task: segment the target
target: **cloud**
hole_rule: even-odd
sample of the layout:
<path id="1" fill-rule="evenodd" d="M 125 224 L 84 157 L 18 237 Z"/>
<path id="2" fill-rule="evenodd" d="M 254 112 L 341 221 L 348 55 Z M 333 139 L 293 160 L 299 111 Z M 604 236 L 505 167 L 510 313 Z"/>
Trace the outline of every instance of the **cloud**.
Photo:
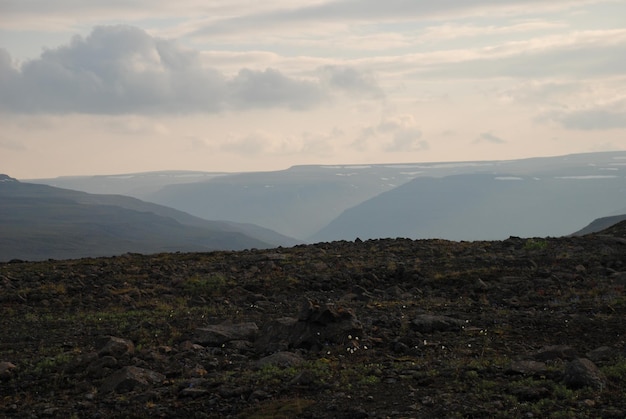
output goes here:
<path id="1" fill-rule="evenodd" d="M 384 147 L 385 151 L 392 152 L 403 152 L 412 151 L 429 150 L 429 142 L 420 139 L 422 135 L 419 130 L 404 130 L 394 133 L 391 142 Z"/>
<path id="2" fill-rule="evenodd" d="M 429 27 L 419 36 L 418 40 L 422 42 L 428 42 L 463 38 L 463 39 L 487 36 L 500 36 L 542 30 L 551 30 L 568 28 L 566 24 L 562 22 L 536 21 L 527 21 L 529 22 L 515 23 L 508 25 L 494 25 L 482 26 L 474 24 L 466 24 L 444 23 L 443 24 Z"/>
<path id="3" fill-rule="evenodd" d="M 220 150 L 242 155 L 256 155 L 268 152 L 271 144 L 276 141 L 272 135 L 266 132 L 261 131 L 257 131 L 242 137 L 232 137 L 220 146 Z"/>
<path id="4" fill-rule="evenodd" d="M 560 121 L 565 128 L 583 130 L 596 130 L 619 129 L 626 128 L 626 111 L 618 112 L 606 110 L 587 110 L 574 112 L 561 116 Z"/>
<path id="5" fill-rule="evenodd" d="M 605 2 L 601 0 L 564 0 L 556 2 L 547 2 L 540 0 L 441 0 L 434 2 L 403 0 L 337 0 L 299 7 L 284 7 L 260 11 L 238 16 L 219 19 L 208 22 L 194 32 L 195 36 L 211 36 L 232 32 L 248 31 L 251 27 L 255 30 L 280 26 L 301 26 L 305 22 L 323 22 L 327 24 L 331 22 L 371 22 L 406 21 L 420 21 L 436 19 L 464 18 L 480 16 L 503 16 L 535 14 L 541 11 L 552 11 L 565 10 L 583 5 Z"/>
<path id="6" fill-rule="evenodd" d="M 245 134 L 231 134 L 225 141 L 218 145 L 219 150 L 242 156 L 255 156 L 262 155 L 266 157 L 270 155 L 277 156 L 293 156 L 301 154 L 310 157 L 325 157 L 332 156 L 335 149 L 334 145 L 340 137 L 344 135 L 340 129 L 335 128 L 327 132 L 319 131 L 307 131 L 303 132 L 299 135 L 289 134 L 259 130 Z"/>
<path id="7" fill-rule="evenodd" d="M 614 75 L 620 76 L 626 73 L 626 29 L 580 31 L 556 35 L 536 37 L 520 41 L 503 42 L 484 47 L 463 49 L 445 50 L 405 55 L 400 57 L 379 59 L 378 67 L 384 68 L 393 63 L 396 68 L 406 67 L 405 77 L 437 78 L 441 79 L 466 78 L 487 79 L 497 77 L 542 77 L 567 76 L 584 77 Z M 373 62 L 369 65 L 375 69 L 377 63 Z M 421 63 L 415 71 L 415 62 Z"/>
<path id="8" fill-rule="evenodd" d="M 27 147 L 23 144 L 17 141 L 0 137 L 0 149 L 3 149 L 11 151 L 23 151 L 27 150 Z"/>
<path id="9" fill-rule="evenodd" d="M 2 80 L 0 106 L 6 110 L 28 113 L 44 112 L 49 113 L 93 113 L 116 114 L 131 112 L 147 113 L 170 112 L 184 112 L 196 109 L 211 111 L 218 110 L 222 105 L 226 81 L 216 70 L 200 68 L 196 53 L 185 50 L 172 42 L 152 38 L 144 31 L 133 26 L 97 26 L 87 38 L 75 36 L 70 44 L 54 49 L 45 50 L 38 59 L 28 61 L 11 73 L 11 80 Z"/>
<path id="10" fill-rule="evenodd" d="M 40 57 L 16 67 L 6 51 L 0 49 L 0 109 L 17 113 L 80 113 L 105 114 L 144 113 L 142 114 L 216 112 L 227 109 L 243 109 L 280 107 L 294 109 L 305 109 L 324 103 L 333 95 L 325 75 L 323 80 L 291 77 L 275 69 L 256 70 L 244 68 L 231 77 L 203 63 L 200 53 L 185 48 L 173 41 L 155 38 L 139 28 L 124 25 L 95 27 L 88 37 L 75 36 L 68 45 L 45 50 Z M 345 91 L 353 92 L 360 88 L 374 89 L 357 70 L 344 69 L 345 79 L 331 78 L 335 86 L 339 81 L 353 82 L 344 86 Z"/>
<path id="11" fill-rule="evenodd" d="M 475 141 L 475 143 L 486 142 L 493 144 L 505 144 L 506 142 L 505 140 L 495 135 L 490 132 L 484 132 L 479 135 L 479 136 Z"/>
<path id="12" fill-rule="evenodd" d="M 584 82 L 579 80 L 575 81 L 563 80 L 553 81 L 555 80 L 533 80 L 525 80 L 497 91 L 496 95 L 499 100 L 504 103 L 517 103 L 535 105 L 540 104 L 544 105 L 556 103 L 560 100 L 574 100 L 586 86 Z"/>
<path id="13" fill-rule="evenodd" d="M 573 130 L 592 131 L 619 129 L 626 129 L 626 98 L 622 100 L 605 104 L 579 109 L 571 109 L 552 111 L 544 113 L 537 118 L 539 122 L 555 122 L 567 129 Z"/>
<path id="14" fill-rule="evenodd" d="M 422 133 L 412 115 L 398 115 L 384 118 L 378 125 L 364 127 L 357 138 L 350 146 L 360 151 L 364 151 L 374 144 L 383 151 L 390 152 L 402 152 L 426 150 L 429 149 L 429 143 L 422 139 Z"/>
<path id="15" fill-rule="evenodd" d="M 290 78 L 273 69 L 268 69 L 264 71 L 258 71 L 243 69 L 229 83 L 230 102 L 237 108 L 263 108 L 279 106 L 285 106 L 295 109 L 305 109 L 325 100 L 326 92 L 320 87 L 318 83 Z"/>
<path id="16" fill-rule="evenodd" d="M 319 71 L 322 81 L 326 83 L 331 89 L 336 89 L 347 92 L 378 98 L 384 97 L 384 93 L 376 81 L 371 74 L 363 73 L 351 67 L 332 65 L 320 67 Z"/>

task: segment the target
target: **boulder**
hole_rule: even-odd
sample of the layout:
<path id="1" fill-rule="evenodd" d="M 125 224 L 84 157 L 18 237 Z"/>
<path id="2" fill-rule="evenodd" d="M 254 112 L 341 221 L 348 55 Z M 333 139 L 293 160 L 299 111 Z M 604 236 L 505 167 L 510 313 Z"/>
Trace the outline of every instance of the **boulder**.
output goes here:
<path id="1" fill-rule="evenodd" d="M 107 356 L 119 357 L 127 354 L 133 354 L 135 348 L 133 342 L 129 340 L 113 336 L 109 336 L 101 345 L 101 349 L 97 352 L 100 357 Z"/>
<path id="2" fill-rule="evenodd" d="M 226 322 L 218 325 L 210 325 L 205 327 L 197 328 L 190 340 L 194 343 L 204 346 L 216 347 L 231 341 L 254 341 L 259 329 L 255 322 L 247 322 L 235 324 Z"/>
<path id="3" fill-rule="evenodd" d="M 294 344 L 301 339 L 294 339 L 294 333 L 297 331 L 299 323 L 298 319 L 290 317 L 284 317 L 270 321 L 264 325 L 258 338 L 254 343 L 256 351 L 260 353 L 271 353 L 279 351 L 285 351 L 294 346 Z"/>
<path id="4" fill-rule="evenodd" d="M 564 383 L 569 387 L 574 389 L 584 387 L 590 387 L 601 390 L 606 386 L 606 378 L 604 375 L 592 361 L 586 358 L 576 358 L 566 365 L 563 377 Z"/>
<path id="5" fill-rule="evenodd" d="M 617 351 L 610 347 L 606 346 L 602 346 L 586 353 L 586 357 L 595 363 L 607 361 L 617 356 Z"/>
<path id="6" fill-rule="evenodd" d="M 13 363 L 5 361 L 1 362 L 0 363 L 0 379 L 8 379 L 12 377 L 17 368 Z"/>
<path id="7" fill-rule="evenodd" d="M 347 342 L 353 337 L 363 337 L 363 327 L 351 310 L 340 307 L 335 307 L 331 304 L 319 304 L 307 299 L 301 306 L 298 318 L 284 317 L 267 323 L 263 328 L 255 344 L 258 353 L 268 353 L 296 348 L 311 349 L 321 349 L 327 345 Z"/>
<path id="8" fill-rule="evenodd" d="M 547 371 L 547 365 L 543 362 L 531 360 L 517 360 L 512 362 L 507 371 L 507 373 L 512 374 L 534 375 L 538 375 L 543 374 Z"/>

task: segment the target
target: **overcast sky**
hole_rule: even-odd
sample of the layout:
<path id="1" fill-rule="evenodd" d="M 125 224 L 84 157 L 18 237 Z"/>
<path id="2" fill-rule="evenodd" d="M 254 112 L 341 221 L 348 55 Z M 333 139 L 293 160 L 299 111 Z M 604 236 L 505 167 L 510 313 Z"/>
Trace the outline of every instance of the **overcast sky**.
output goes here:
<path id="1" fill-rule="evenodd" d="M 175 2 L 160 0 L 0 0 L 0 171 L 21 179 L 67 175 L 111 174 L 174 169 L 213 171 L 277 170 L 298 164 L 348 164 L 507 159 L 626 149 L 626 0 L 434 0 L 336 0 L 314 1 L 280 0 L 179 0 Z"/>

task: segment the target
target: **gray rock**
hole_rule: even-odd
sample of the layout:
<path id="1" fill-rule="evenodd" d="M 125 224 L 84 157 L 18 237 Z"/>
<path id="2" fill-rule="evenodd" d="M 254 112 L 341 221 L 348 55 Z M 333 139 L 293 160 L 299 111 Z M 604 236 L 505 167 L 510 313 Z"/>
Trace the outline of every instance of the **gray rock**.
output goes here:
<path id="1" fill-rule="evenodd" d="M 123 393 L 139 389 L 144 389 L 153 384 L 161 382 L 166 378 L 164 375 L 157 372 L 141 368 L 131 366 L 127 366 L 119 370 L 104 380 L 101 386 L 100 391 L 104 393 L 116 392 L 117 393 Z"/>
<path id="2" fill-rule="evenodd" d="M 610 360 L 616 356 L 616 352 L 613 348 L 606 346 L 602 346 L 591 351 L 586 354 L 586 357 L 595 363 Z"/>
<path id="3" fill-rule="evenodd" d="M 256 366 L 261 368 L 267 365 L 270 365 L 282 367 L 288 367 L 300 365 L 304 360 L 302 357 L 297 354 L 290 352 L 286 352 L 278 352 L 268 356 L 262 358 L 257 361 Z"/>
<path id="4" fill-rule="evenodd" d="M 248 401 L 252 401 L 254 402 L 268 399 L 272 397 L 270 393 L 260 390 L 257 389 L 251 393 L 248 399 Z"/>
<path id="5" fill-rule="evenodd" d="M 259 330 L 258 326 L 253 322 L 245 322 L 236 324 L 224 323 L 217 325 L 213 325 L 197 328 L 193 336 L 190 340 L 195 343 L 205 346 L 220 346 L 231 341 L 241 340 L 254 341 L 255 338 Z"/>
<path id="6" fill-rule="evenodd" d="M 290 342 L 292 332 L 297 326 L 299 322 L 296 318 L 288 317 L 283 317 L 269 322 L 264 325 L 258 339 L 255 342 L 255 347 L 258 353 L 271 353 L 279 351 L 286 351 L 291 346 L 292 342 Z"/>
<path id="7" fill-rule="evenodd" d="M 319 305 L 307 299 L 301 307 L 298 318 L 285 317 L 267 323 L 263 328 L 255 344 L 258 353 L 269 353 L 294 348 L 315 349 L 321 349 L 327 344 L 346 343 L 350 338 L 363 337 L 363 327 L 351 310 L 338 308 L 328 304 Z"/>
<path id="8" fill-rule="evenodd" d="M 300 321 L 313 323 L 325 326 L 331 323 L 337 323 L 343 320 L 353 318 L 354 314 L 349 310 L 340 308 L 336 308 L 331 305 L 327 304 L 320 305 L 307 299 L 302 303 L 298 319 Z"/>
<path id="9" fill-rule="evenodd" d="M 592 361 L 586 358 L 577 358 L 566 365 L 563 378 L 564 382 L 568 387 L 573 388 L 590 387 L 601 390 L 606 386 L 606 378 L 604 375 Z"/>
<path id="10" fill-rule="evenodd" d="M 532 360 L 518 360 L 512 362 L 507 372 L 510 373 L 516 374 L 533 375 L 542 374 L 547 371 L 546 363 Z"/>
<path id="11" fill-rule="evenodd" d="M 111 356 L 118 357 L 122 356 L 126 354 L 133 354 L 135 349 L 134 345 L 132 341 L 112 336 L 110 336 L 102 345 L 101 349 L 97 352 L 100 357 L 109 355 Z"/>

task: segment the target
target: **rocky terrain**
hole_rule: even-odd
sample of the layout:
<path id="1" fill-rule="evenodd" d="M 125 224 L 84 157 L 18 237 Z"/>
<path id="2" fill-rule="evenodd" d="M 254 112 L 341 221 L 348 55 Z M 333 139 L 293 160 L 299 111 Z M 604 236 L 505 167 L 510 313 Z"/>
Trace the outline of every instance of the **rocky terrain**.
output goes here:
<path id="1" fill-rule="evenodd" d="M 514 418 L 623 418 L 626 414 L 626 226 L 624 222 L 598 233 L 580 237 L 527 239 L 512 237 L 503 241 L 467 242 L 395 239 L 324 243 L 266 250 L 145 255 L 129 254 L 117 257 L 43 262 L 12 261 L 0 265 L 0 416 L 26 418 L 186 417 L 191 418 L 466 418 L 489 417 Z"/>

